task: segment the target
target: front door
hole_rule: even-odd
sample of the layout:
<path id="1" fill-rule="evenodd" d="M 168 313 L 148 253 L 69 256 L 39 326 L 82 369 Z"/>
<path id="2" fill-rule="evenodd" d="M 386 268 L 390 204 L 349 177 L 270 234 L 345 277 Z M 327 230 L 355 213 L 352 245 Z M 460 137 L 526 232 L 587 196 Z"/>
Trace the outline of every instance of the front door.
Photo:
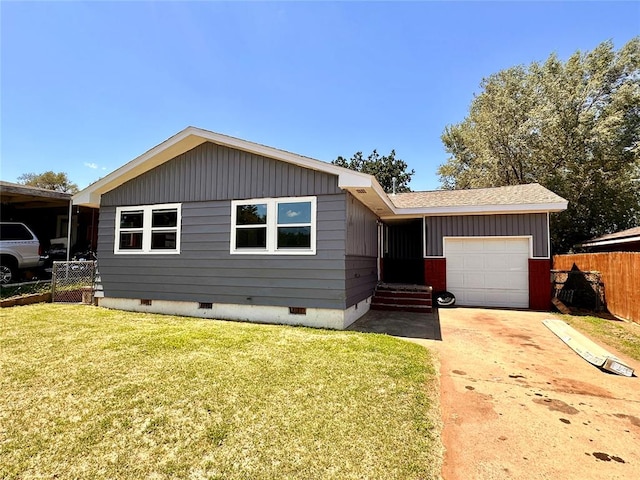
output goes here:
<path id="1" fill-rule="evenodd" d="M 423 233 L 423 219 L 389 221 L 385 224 L 384 237 L 382 280 L 387 283 L 399 283 L 424 285 Z"/>

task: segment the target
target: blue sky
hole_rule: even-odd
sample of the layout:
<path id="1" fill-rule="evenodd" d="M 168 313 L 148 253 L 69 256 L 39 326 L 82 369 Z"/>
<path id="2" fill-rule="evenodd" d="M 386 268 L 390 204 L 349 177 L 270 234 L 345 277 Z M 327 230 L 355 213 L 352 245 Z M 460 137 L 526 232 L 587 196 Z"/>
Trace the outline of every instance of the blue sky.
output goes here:
<path id="1" fill-rule="evenodd" d="M 563 60 L 577 50 L 588 51 L 609 38 L 618 48 L 640 32 L 640 2 L 281 2 L 25 2 L 0 1 L 1 180 L 14 181 L 24 172 L 64 171 L 82 188 L 173 135 L 189 124 L 327 161 L 359 151 L 388 153 L 392 149 L 417 172 L 410 186 L 415 190 L 438 189 L 437 167 L 447 159 L 440 137 L 446 125 L 462 121 L 482 78 L 511 66 L 545 60 L 553 51 Z"/>

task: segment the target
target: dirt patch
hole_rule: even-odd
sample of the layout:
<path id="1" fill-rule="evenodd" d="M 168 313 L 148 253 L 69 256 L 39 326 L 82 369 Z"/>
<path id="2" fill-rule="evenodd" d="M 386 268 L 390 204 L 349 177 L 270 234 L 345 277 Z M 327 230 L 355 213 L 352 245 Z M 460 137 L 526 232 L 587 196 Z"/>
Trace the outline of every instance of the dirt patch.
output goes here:
<path id="1" fill-rule="evenodd" d="M 552 387 L 554 391 L 565 393 L 585 395 L 593 396 L 603 398 L 614 398 L 611 392 L 605 389 L 592 384 L 572 379 L 559 377 L 552 380 Z"/>
<path id="2" fill-rule="evenodd" d="M 615 417 L 623 419 L 627 419 L 630 420 L 631 424 L 635 426 L 640 427 L 640 418 L 631 415 L 623 414 L 617 413 L 619 414 L 614 414 Z"/>
<path id="3" fill-rule="evenodd" d="M 550 411 L 556 411 L 567 414 L 572 415 L 579 413 L 579 410 L 571 406 L 562 400 L 545 398 L 545 399 L 540 398 L 536 398 L 531 400 L 537 404 L 543 405 L 548 407 Z"/>
<path id="4" fill-rule="evenodd" d="M 601 452 L 593 452 L 592 455 L 599 460 L 607 462 L 614 461 L 620 463 L 625 463 L 624 459 L 621 458 L 616 456 L 612 456 L 608 454 Z"/>

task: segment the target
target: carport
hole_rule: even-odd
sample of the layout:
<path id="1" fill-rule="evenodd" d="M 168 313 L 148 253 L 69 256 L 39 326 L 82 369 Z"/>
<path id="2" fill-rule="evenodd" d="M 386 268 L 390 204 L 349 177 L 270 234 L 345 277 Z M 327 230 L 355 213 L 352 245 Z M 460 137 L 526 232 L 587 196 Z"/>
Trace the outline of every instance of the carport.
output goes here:
<path id="1" fill-rule="evenodd" d="M 0 201 L 1 205 L 0 218 L 3 222 L 20 222 L 26 224 L 36 235 L 45 249 L 49 248 L 52 239 L 61 238 L 67 239 L 69 235 L 69 225 L 68 220 L 71 211 L 71 231 L 70 236 L 71 252 L 94 248 L 97 242 L 97 232 L 98 210 L 87 207 L 71 207 L 71 194 L 8 182 L 0 180 Z"/>

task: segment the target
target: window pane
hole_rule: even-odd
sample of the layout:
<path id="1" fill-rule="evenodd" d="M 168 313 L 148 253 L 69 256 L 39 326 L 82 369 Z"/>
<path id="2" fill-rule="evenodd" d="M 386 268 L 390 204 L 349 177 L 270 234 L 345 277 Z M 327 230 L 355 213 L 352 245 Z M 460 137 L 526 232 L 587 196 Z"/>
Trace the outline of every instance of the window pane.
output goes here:
<path id="1" fill-rule="evenodd" d="M 291 202 L 287 203 L 278 203 L 278 224 L 307 223 L 311 223 L 311 202 Z"/>
<path id="2" fill-rule="evenodd" d="M 236 229 L 236 248 L 266 248 L 266 227 L 258 227 L 254 228 L 240 228 Z"/>
<path id="3" fill-rule="evenodd" d="M 278 227 L 278 248 L 311 248 L 311 227 Z"/>
<path id="4" fill-rule="evenodd" d="M 19 224 L 0 224 L 0 240 L 31 240 L 33 237 L 29 232 L 23 225 Z"/>
<path id="5" fill-rule="evenodd" d="M 129 211 L 127 212 L 121 212 L 120 223 L 120 228 L 143 228 L 143 211 Z"/>
<path id="6" fill-rule="evenodd" d="M 177 209 L 170 209 L 168 210 L 152 210 L 152 227 L 177 227 Z"/>
<path id="7" fill-rule="evenodd" d="M 165 249 L 174 250 L 176 249 L 176 239 L 177 237 L 176 232 L 152 232 L 151 250 L 163 250 Z"/>
<path id="8" fill-rule="evenodd" d="M 120 232 L 120 238 L 119 249 L 124 250 L 142 250 L 142 232 L 134 232 L 130 233 Z"/>
<path id="9" fill-rule="evenodd" d="M 254 205 L 237 205 L 236 221 L 236 225 L 266 224 L 267 216 L 267 204 L 256 204 Z"/>

